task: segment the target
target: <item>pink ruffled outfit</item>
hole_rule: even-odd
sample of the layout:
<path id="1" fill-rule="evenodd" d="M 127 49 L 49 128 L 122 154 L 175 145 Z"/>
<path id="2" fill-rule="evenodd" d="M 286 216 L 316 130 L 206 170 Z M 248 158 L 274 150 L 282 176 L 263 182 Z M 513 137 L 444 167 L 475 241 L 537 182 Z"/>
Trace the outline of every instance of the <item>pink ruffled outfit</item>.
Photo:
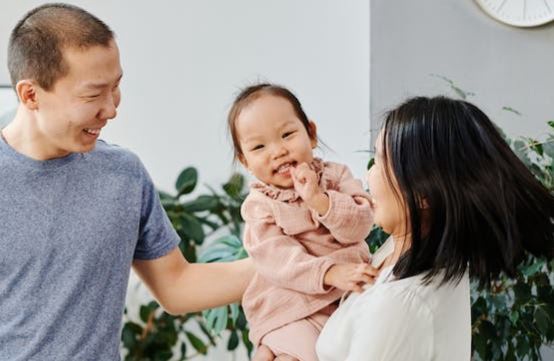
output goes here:
<path id="1" fill-rule="evenodd" d="M 342 291 L 334 288 L 325 288 L 323 282 L 325 273 L 332 265 L 349 262 L 369 262 L 369 249 L 364 241 L 373 223 L 369 199 L 359 180 L 355 179 L 345 165 L 315 159 L 311 165 L 318 175 L 320 186 L 330 199 L 330 207 L 326 214 L 320 217 L 316 211 L 309 209 L 294 189 L 282 189 L 258 182 L 252 184 L 250 193 L 242 205 L 241 213 L 245 221 L 244 246 L 253 260 L 257 271 L 245 292 L 242 302 L 250 327 L 250 337 L 256 346 L 267 333 L 295 321 L 303 319 L 316 313 L 341 298 Z"/>

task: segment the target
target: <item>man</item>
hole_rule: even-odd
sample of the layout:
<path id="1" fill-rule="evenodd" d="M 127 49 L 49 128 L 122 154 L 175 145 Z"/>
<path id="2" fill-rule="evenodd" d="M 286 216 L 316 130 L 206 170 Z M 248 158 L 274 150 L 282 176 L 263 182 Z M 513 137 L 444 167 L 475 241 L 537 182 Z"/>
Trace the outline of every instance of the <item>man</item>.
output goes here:
<path id="1" fill-rule="evenodd" d="M 118 48 L 112 32 L 106 24 L 82 9 L 65 4 L 48 4 L 34 9 L 23 17 L 11 34 L 8 52 L 8 68 L 19 102 L 16 116 L 0 133 L 0 360 L 118 360 L 121 323 L 129 271 L 132 266 L 164 308 L 173 315 L 238 301 L 252 274 L 250 261 L 204 265 L 187 263 L 177 246 L 180 241 L 161 206 L 153 184 L 138 158 L 128 151 L 98 139 L 102 129 L 115 116 L 120 100 L 119 84 L 122 77 Z"/>

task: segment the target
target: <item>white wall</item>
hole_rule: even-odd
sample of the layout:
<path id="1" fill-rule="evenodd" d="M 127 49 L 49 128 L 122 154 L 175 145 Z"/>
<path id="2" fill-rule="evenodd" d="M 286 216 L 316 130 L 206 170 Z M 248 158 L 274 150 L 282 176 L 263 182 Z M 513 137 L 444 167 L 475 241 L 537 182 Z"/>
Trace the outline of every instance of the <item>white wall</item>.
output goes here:
<path id="1" fill-rule="evenodd" d="M 367 155 L 356 151 L 369 149 L 369 3 L 365 1 L 303 0 L 244 0 L 132 1 L 83 0 L 70 2 L 84 7 L 108 23 L 116 33 L 121 52 L 124 75 L 122 86 L 123 99 L 118 116 L 104 131 L 103 138 L 129 148 L 138 153 L 160 188 L 170 191 L 180 170 L 189 165 L 199 168 L 201 181 L 218 187 L 232 173 L 230 144 L 226 134 L 225 117 L 234 95 L 240 88 L 257 80 L 267 80 L 280 83 L 291 88 L 302 102 L 308 115 L 316 121 L 321 137 L 336 153 L 327 152 L 325 158 L 340 160 L 350 165 L 355 174 L 362 177 Z M 0 64 L 6 64 L 6 50 L 9 31 L 26 11 L 42 1 L 2 1 L 0 11 L 0 53 Z M 8 80 L 6 65 L 0 67 L 0 82 Z"/>
<path id="2" fill-rule="evenodd" d="M 373 0 L 371 5 L 371 121 L 374 126 L 380 124 L 383 111 L 389 109 L 407 96 L 445 94 L 454 96 L 447 83 L 429 74 L 437 74 L 450 78 L 463 90 L 476 93 L 469 100 L 478 105 L 511 136 L 524 136 L 541 137 L 547 130 L 546 121 L 554 119 L 554 72 L 551 67 L 554 62 L 554 23 L 539 28 L 521 29 L 501 24 L 485 14 L 473 0 Z M 506 105 L 520 111 L 521 117 L 501 109 Z"/>

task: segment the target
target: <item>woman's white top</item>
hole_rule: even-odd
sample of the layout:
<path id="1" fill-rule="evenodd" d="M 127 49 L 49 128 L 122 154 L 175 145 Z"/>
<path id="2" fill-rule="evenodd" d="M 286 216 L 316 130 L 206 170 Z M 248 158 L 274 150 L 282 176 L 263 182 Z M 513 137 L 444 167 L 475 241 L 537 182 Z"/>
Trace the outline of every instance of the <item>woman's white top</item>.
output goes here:
<path id="1" fill-rule="evenodd" d="M 448 283 L 438 287 L 441 277 L 436 277 L 427 285 L 422 284 L 423 275 L 399 280 L 394 279 L 391 266 L 382 270 L 374 285 L 368 287 L 361 294 L 351 294 L 325 324 L 317 342 L 316 349 L 320 361 L 464 361 L 469 361 L 471 352 L 471 323 L 469 277 L 466 273 L 459 283 Z M 383 248 L 391 249 L 390 239 Z"/>

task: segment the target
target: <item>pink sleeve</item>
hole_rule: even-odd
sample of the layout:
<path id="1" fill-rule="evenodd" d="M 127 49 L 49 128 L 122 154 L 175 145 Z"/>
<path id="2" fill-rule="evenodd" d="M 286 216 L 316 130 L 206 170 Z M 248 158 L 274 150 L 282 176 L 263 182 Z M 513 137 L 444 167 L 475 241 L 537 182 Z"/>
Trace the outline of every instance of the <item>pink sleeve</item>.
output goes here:
<path id="1" fill-rule="evenodd" d="M 328 212 L 319 218 L 320 222 L 328 229 L 338 242 L 346 245 L 364 241 L 370 231 L 373 224 L 373 215 L 370 207 L 369 196 L 362 186 L 362 182 L 354 178 L 348 168 L 342 165 L 336 165 L 338 169 L 338 189 L 325 191 L 329 198 L 330 204 Z"/>
<path id="2" fill-rule="evenodd" d="M 244 245 L 248 253 L 253 260 L 258 273 L 271 282 L 278 286 L 307 294 L 320 294 L 327 293 L 334 288 L 325 288 L 323 281 L 325 273 L 337 262 L 327 257 L 317 257 L 309 254 L 301 243 L 291 237 L 284 234 L 282 230 L 275 222 L 269 206 L 262 198 L 248 196 L 242 206 L 241 212 L 245 222 Z"/>

